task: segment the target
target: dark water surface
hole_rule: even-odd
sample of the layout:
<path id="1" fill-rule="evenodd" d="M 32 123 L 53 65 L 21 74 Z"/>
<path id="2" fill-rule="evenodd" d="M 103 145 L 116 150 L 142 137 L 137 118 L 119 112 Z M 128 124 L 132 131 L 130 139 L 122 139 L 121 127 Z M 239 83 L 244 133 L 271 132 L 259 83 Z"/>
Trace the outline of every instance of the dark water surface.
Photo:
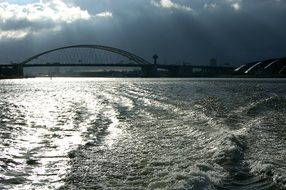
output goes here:
<path id="1" fill-rule="evenodd" d="M 223 79 L 82 79 L 46 79 L 0 80 L 0 189 L 162 189 L 286 189 L 286 80 Z"/>

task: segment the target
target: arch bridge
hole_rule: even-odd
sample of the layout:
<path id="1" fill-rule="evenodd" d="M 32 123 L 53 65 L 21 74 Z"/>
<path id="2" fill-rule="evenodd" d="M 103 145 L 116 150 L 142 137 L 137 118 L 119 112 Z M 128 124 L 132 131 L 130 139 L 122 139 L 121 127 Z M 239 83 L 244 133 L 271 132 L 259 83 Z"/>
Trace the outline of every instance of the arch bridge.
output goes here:
<path id="1" fill-rule="evenodd" d="M 83 66 L 96 67 L 140 67 L 142 71 L 142 76 L 149 77 L 156 75 L 156 65 L 152 64 L 146 60 L 132 53 L 116 48 L 107 46 L 97 45 L 74 45 L 72 46 L 67 46 L 53 49 L 40 53 L 29 58 L 23 61 L 19 64 L 21 68 L 28 67 L 48 67 L 52 66 L 69 67 L 85 67 Z"/>

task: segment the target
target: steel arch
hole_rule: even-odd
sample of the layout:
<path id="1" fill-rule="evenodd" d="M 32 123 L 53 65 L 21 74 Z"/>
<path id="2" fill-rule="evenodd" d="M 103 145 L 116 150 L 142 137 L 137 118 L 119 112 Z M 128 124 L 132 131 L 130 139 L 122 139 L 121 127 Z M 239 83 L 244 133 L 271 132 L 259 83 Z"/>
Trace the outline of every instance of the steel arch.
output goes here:
<path id="1" fill-rule="evenodd" d="M 75 48 L 86 48 L 103 50 L 117 54 L 126 57 L 135 62 L 139 64 L 147 65 L 151 65 L 151 63 L 144 59 L 136 55 L 126 51 L 116 48 L 107 46 L 99 45 L 75 45 L 71 46 L 67 46 L 49 50 L 38 54 L 31 57 L 27 59 L 20 63 L 22 65 L 24 65 L 37 58 L 44 55 L 61 50 Z"/>

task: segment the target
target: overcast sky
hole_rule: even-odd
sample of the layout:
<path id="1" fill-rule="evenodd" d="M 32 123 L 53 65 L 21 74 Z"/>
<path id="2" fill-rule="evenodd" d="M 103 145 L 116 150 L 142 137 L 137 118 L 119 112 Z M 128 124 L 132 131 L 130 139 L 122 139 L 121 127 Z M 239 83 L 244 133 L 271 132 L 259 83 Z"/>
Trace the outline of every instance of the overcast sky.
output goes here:
<path id="1" fill-rule="evenodd" d="M 117 47 L 129 51 L 149 60 L 155 52 L 159 55 L 159 63 L 180 63 L 184 61 L 196 64 L 207 64 L 210 58 L 215 57 L 220 64 L 227 62 L 238 65 L 239 63 L 274 57 L 286 57 L 286 0 L 14 0 L 6 1 L 0 0 L 0 63 L 12 61 L 16 62 L 46 50 L 58 47 L 77 44 L 98 44 Z"/>

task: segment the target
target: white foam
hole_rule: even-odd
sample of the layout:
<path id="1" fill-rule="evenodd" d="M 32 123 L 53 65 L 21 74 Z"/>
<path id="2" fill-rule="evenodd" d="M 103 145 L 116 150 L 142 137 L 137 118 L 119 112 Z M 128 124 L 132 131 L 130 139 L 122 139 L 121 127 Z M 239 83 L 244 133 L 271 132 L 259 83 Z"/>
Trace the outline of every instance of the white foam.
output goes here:
<path id="1" fill-rule="evenodd" d="M 273 170 L 273 168 L 274 168 L 272 164 L 266 163 L 261 162 L 263 161 L 254 161 L 254 162 L 250 164 L 251 171 L 249 172 L 256 174 L 271 174 Z"/>

